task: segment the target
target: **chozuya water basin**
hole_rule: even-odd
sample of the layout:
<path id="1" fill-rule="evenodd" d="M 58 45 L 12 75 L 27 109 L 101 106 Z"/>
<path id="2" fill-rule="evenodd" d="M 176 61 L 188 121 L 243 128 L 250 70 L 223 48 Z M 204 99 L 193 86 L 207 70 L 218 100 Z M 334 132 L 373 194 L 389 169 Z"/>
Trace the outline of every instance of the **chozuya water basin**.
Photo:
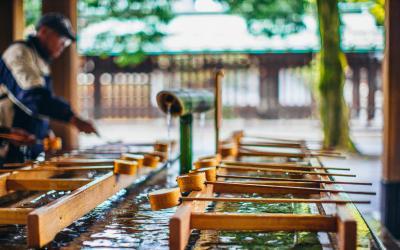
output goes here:
<path id="1" fill-rule="evenodd" d="M 58 234 L 56 238 L 47 246 L 51 248 L 59 248 L 64 247 L 76 249 L 81 248 L 89 249 L 106 248 L 154 249 L 168 249 L 168 227 L 169 219 L 175 211 L 175 208 L 154 212 L 150 208 L 146 197 L 149 192 L 162 188 L 176 186 L 175 179 L 178 169 L 178 164 L 174 164 L 171 169 L 162 171 L 141 186 L 133 186 L 129 189 L 123 190 Z M 193 231 L 188 248 L 198 249 L 319 249 L 329 247 L 325 242 L 329 242 L 326 234 L 301 232 L 291 233 L 285 232 L 267 233 L 263 232 Z M 243 203 L 215 203 L 210 206 L 209 211 L 234 212 L 267 212 L 294 213 L 305 212 L 316 213 L 316 207 L 302 204 L 271 204 L 267 205 Z M 0 244 L 3 249 L 22 249 L 26 248 L 25 226 L 0 226 Z M 358 239 L 360 248 L 370 249 L 374 247 L 368 230 L 365 227 Z M 62 194 L 51 192 L 46 195 L 48 199 Z M 42 202 L 46 197 L 42 197 L 35 202 Z M 256 195 L 248 195 L 249 198 Z"/>

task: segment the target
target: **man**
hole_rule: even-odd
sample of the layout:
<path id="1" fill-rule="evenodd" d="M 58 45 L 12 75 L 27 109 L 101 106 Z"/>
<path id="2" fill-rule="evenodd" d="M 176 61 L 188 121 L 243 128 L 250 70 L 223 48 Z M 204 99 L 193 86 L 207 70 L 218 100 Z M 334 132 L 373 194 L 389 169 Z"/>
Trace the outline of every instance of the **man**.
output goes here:
<path id="1" fill-rule="evenodd" d="M 29 36 L 26 41 L 19 41 L 12 44 L 4 53 L 0 62 L 0 80 L 4 81 L 4 84 L 0 90 L 0 126 L 21 128 L 34 135 L 40 140 L 48 136 L 50 131 L 48 118 L 58 120 L 73 125 L 79 130 L 86 133 L 98 133 L 91 123 L 80 118 L 73 112 L 69 104 L 53 94 L 51 85 L 50 68 L 49 66 L 52 61 L 60 56 L 63 51 L 76 39 L 69 20 L 60 14 L 54 13 L 50 13 L 43 16 L 39 21 L 36 27 L 37 35 Z M 30 148 L 32 158 L 36 158 L 43 149 L 42 145 L 35 145 Z M 10 148 L 9 154 L 15 158 L 15 154 L 22 161 L 22 154 L 14 148 Z"/>

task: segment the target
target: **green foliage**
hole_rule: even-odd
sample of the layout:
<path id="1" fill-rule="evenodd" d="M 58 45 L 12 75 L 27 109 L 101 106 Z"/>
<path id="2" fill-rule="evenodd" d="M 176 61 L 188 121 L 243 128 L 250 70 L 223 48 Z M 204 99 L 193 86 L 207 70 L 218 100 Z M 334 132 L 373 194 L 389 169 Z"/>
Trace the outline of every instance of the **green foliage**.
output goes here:
<path id="1" fill-rule="evenodd" d="M 144 51 L 139 49 L 134 53 L 133 54 L 125 51 L 116 57 L 115 62 L 118 65 L 122 67 L 128 66 L 131 65 L 136 65 L 140 63 L 145 60 L 146 56 L 145 52 Z"/>
<path id="2" fill-rule="evenodd" d="M 341 0 L 344 2 L 363 3 L 370 3 L 371 5 L 371 7 L 369 9 L 370 13 L 375 17 L 376 23 L 378 25 L 382 26 L 384 25 L 385 13 L 385 0 Z"/>
<path id="3" fill-rule="evenodd" d="M 303 15 L 307 10 L 310 2 L 306 0 L 216 0 L 227 5 L 229 9 L 229 13 L 242 15 L 246 19 L 248 28 L 249 31 L 254 34 L 263 34 L 268 36 L 277 35 L 285 36 L 285 35 L 297 32 L 305 28 L 303 21 Z"/>
<path id="4" fill-rule="evenodd" d="M 321 47 L 318 65 L 319 72 L 318 83 L 318 100 L 320 112 L 320 117 L 324 134 L 324 147 L 329 148 L 338 148 L 354 150 L 354 146 L 349 136 L 348 113 L 347 107 L 343 97 L 344 79 L 344 70 L 346 63 L 345 57 L 340 47 L 340 19 L 338 5 L 338 0 L 247 0 L 217 0 L 229 5 L 229 12 L 241 15 L 247 20 L 247 24 L 250 32 L 257 34 L 276 35 L 283 35 L 295 32 L 302 28 L 302 16 L 314 6 L 317 5 L 317 13 L 319 24 Z"/>
<path id="5" fill-rule="evenodd" d="M 25 26 L 28 27 L 32 25 L 34 26 L 36 24 L 40 17 L 41 13 L 41 0 L 24 0 L 23 2 L 24 6 L 25 22 Z"/>
<path id="6" fill-rule="evenodd" d="M 171 7 L 171 1 L 133 0 L 79 0 L 78 7 L 80 22 L 80 29 L 87 27 L 88 25 L 102 21 L 106 18 L 112 18 L 129 21 L 137 21 L 143 24 L 143 29 L 135 33 L 130 34 L 116 35 L 112 31 L 99 34 L 96 39 L 96 44 L 92 51 L 92 55 L 101 53 L 100 48 L 104 48 L 103 44 L 105 43 L 111 46 L 110 50 L 117 51 L 121 54 L 116 59 L 117 64 L 121 66 L 134 65 L 143 61 L 146 57 L 143 49 L 146 45 L 158 42 L 165 34 L 160 29 L 174 17 Z"/>
<path id="7" fill-rule="evenodd" d="M 375 0 L 375 3 L 370 9 L 371 14 L 375 16 L 376 21 L 378 25 L 384 25 L 385 13 L 385 0 Z"/>

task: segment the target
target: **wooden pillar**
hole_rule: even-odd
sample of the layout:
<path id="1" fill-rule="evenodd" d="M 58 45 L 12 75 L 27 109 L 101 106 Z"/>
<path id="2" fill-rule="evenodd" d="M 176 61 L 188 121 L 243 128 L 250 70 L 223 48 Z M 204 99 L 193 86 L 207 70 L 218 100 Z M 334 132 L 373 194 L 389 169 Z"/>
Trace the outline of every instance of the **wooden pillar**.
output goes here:
<path id="1" fill-rule="evenodd" d="M 93 110 L 93 114 L 95 119 L 98 119 L 102 117 L 102 100 L 101 102 L 102 97 L 101 88 L 101 84 L 100 80 L 102 72 L 104 69 L 101 65 L 101 59 L 95 59 L 93 58 L 95 65 L 94 70 L 91 72 L 94 74 L 95 80 L 93 84 L 93 89 L 94 87 L 93 94 L 94 103 Z M 92 59 L 88 59 L 91 60 L 92 60 Z"/>
<path id="2" fill-rule="evenodd" d="M 268 65 L 268 67 L 261 65 L 260 70 L 260 106 L 258 111 L 261 116 L 268 118 L 278 118 L 279 112 L 279 67 Z"/>
<path id="3" fill-rule="evenodd" d="M 353 71 L 352 80 L 353 85 L 352 94 L 352 108 L 355 116 L 358 117 L 360 112 L 360 68 L 355 66 L 352 71 Z"/>
<path id="4" fill-rule="evenodd" d="M 400 25 L 398 20 L 400 20 L 400 1 L 396 0 L 386 0 L 385 26 L 386 30 L 386 40 L 383 77 L 384 81 L 383 85 L 384 99 L 384 140 L 382 186 L 382 221 L 391 233 L 398 239 L 400 239 L 400 172 L 400 80 L 400 76 L 399 72 L 400 66 Z"/>
<path id="5" fill-rule="evenodd" d="M 1 18 L 0 29 L 0 56 L 5 50 L 13 41 L 23 39 L 23 31 L 25 26 L 24 22 L 23 0 L 2 0 L 0 3 L 0 14 Z"/>
<path id="6" fill-rule="evenodd" d="M 368 88 L 367 109 L 367 120 L 370 121 L 375 118 L 375 95 L 377 87 L 377 66 L 373 59 L 370 59 L 370 62 L 368 68 Z"/>
<path id="7" fill-rule="evenodd" d="M 52 63 L 51 72 L 52 70 L 53 88 L 56 95 L 64 97 L 69 102 L 73 108 L 74 112 L 77 112 L 77 77 L 78 59 L 75 42 L 65 50 L 61 56 Z M 77 24 L 77 0 L 42 0 L 42 13 L 55 12 L 61 13 L 70 19 L 73 28 L 76 32 Z M 78 147 L 78 133 L 76 129 L 69 125 L 65 124 L 54 123 L 52 127 L 57 136 L 62 137 L 64 149 L 70 149 Z"/>

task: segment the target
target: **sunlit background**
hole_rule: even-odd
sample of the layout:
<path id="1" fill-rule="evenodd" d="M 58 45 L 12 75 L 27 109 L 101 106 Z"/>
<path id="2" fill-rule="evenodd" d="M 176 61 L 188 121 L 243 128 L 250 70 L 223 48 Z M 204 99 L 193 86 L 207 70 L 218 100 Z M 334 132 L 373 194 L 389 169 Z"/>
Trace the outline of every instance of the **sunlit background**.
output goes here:
<path id="1" fill-rule="evenodd" d="M 226 71 L 223 81 L 223 135 L 228 135 L 231 131 L 244 128 L 249 132 L 279 137 L 307 139 L 318 142 L 322 137 L 316 102 L 316 80 L 318 69 L 317 56 L 320 48 L 316 11 L 312 7 L 306 8 L 300 27 L 287 26 L 292 32 L 275 31 L 275 34 L 266 35 L 259 30 L 267 23 L 258 22 L 249 25 L 242 16 L 227 13 L 227 7 L 217 1 L 207 0 L 182 0 L 172 2 L 172 16 L 164 16 L 165 20 L 157 20 L 151 17 L 141 19 L 116 13 L 110 17 L 107 9 L 91 7 L 81 1 L 78 5 L 78 40 L 77 45 L 80 61 L 80 66 L 78 78 L 79 111 L 83 116 L 94 120 L 104 138 L 81 135 L 80 140 L 82 147 L 118 140 L 137 142 L 166 138 L 167 132 L 165 116 L 158 109 L 154 96 L 161 90 L 167 88 L 191 88 L 212 89 L 215 69 L 221 67 Z M 340 3 L 341 23 L 341 46 L 347 58 L 346 77 L 344 92 L 346 102 L 351 112 L 351 136 L 362 155 L 355 155 L 346 160 L 326 161 L 327 165 L 346 166 L 351 165 L 361 180 L 373 182 L 372 190 L 378 191 L 381 171 L 380 157 L 382 150 L 381 141 L 382 123 L 382 66 L 384 42 L 384 30 L 373 2 L 365 1 L 357 2 Z M 197 154 L 213 152 L 213 135 L 212 112 L 195 116 L 194 147 Z M 34 31 L 34 24 L 40 15 L 40 0 L 25 0 L 27 21 L 26 35 Z M 373 221 L 379 218 L 379 196 L 373 197 L 371 206 L 359 206 L 363 213 Z M 173 121 L 173 137 L 178 138 L 178 121 Z M 119 1 L 122 10 L 125 1 Z M 131 36 L 139 33 L 139 38 Z M 145 37 L 151 42 L 143 42 Z"/>

